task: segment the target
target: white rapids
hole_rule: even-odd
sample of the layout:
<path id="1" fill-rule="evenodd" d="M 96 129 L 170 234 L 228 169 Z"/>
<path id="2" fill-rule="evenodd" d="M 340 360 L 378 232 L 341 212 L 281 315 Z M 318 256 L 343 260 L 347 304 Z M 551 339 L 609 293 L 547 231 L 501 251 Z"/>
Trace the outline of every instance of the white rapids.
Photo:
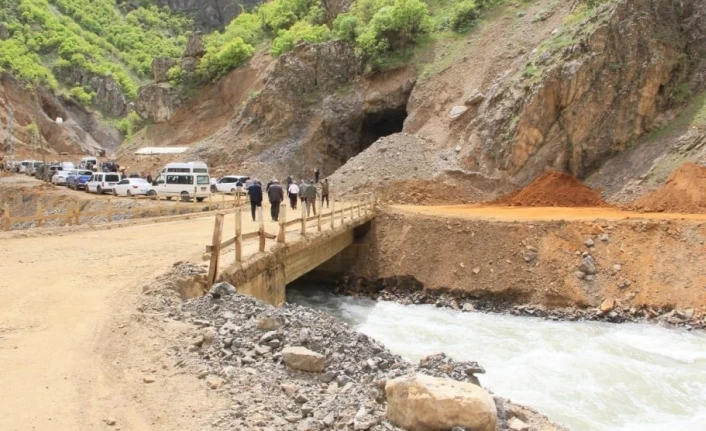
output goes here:
<path id="1" fill-rule="evenodd" d="M 347 322 L 360 331 L 382 342 L 393 352 L 413 361 L 429 354 L 443 352 L 457 360 L 475 360 L 486 369 L 486 374 L 479 376 L 483 385 L 498 395 L 532 407 L 574 431 L 706 431 L 706 333 L 664 328 L 647 324 L 613 324 L 590 322 L 553 322 L 535 318 L 479 313 L 466 313 L 424 305 L 405 305 L 332 295 L 319 289 L 288 288 L 289 301 L 327 312 Z"/>

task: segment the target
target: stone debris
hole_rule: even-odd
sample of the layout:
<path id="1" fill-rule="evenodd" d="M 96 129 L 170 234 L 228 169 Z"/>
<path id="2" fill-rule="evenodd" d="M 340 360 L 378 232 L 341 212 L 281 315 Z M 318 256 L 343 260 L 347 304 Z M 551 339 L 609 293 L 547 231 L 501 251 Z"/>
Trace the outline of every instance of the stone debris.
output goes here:
<path id="1" fill-rule="evenodd" d="M 236 288 L 229 283 L 225 282 L 214 283 L 208 293 L 213 296 L 219 296 L 229 294 L 236 294 Z"/>
<path id="2" fill-rule="evenodd" d="M 493 398 L 480 388 L 476 375 L 486 372 L 478 363 L 455 361 L 442 354 L 428 356 L 415 365 L 388 351 L 383 345 L 367 336 L 354 331 L 345 324 L 322 312 L 291 304 L 276 309 L 248 296 L 224 294 L 219 297 L 207 295 L 171 308 L 169 318 L 194 324 L 194 332 L 201 345 L 197 350 L 192 349 L 193 341 L 179 349 L 176 358 L 181 367 L 186 367 L 205 380 L 207 387 L 216 391 L 228 391 L 233 402 L 229 409 L 220 413 L 217 422 L 220 429 L 258 429 L 307 430 L 340 429 L 383 431 L 400 429 L 385 417 L 387 394 L 385 390 L 387 381 L 407 375 L 425 375 L 435 381 L 460 383 L 454 388 L 471 388 L 472 394 L 486 394 L 491 403 Z M 209 343 L 204 342 L 204 330 L 214 337 Z M 540 414 L 535 416 L 548 423 Z M 448 429 L 461 424 L 454 422 Z M 557 426 L 548 430 L 562 430 Z"/>
<path id="3" fill-rule="evenodd" d="M 449 115 L 452 120 L 454 120 L 460 117 L 466 112 L 468 111 L 468 107 L 459 105 L 453 107 L 452 108 Z"/>
<path id="4" fill-rule="evenodd" d="M 594 260 L 590 255 L 587 255 L 582 258 L 581 264 L 579 266 L 578 270 L 588 275 L 592 275 L 596 274 L 597 270 Z"/>
<path id="5" fill-rule="evenodd" d="M 530 429 L 528 425 L 523 421 L 516 417 L 514 417 L 508 421 L 508 429 L 511 431 L 529 431 Z"/>

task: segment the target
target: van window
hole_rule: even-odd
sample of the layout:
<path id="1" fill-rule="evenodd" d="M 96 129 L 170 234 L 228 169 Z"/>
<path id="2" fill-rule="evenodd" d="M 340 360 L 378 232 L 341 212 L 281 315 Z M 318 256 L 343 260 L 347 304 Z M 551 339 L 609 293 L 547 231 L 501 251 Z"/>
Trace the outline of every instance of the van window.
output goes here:
<path id="1" fill-rule="evenodd" d="M 186 173 L 190 173 L 191 172 L 190 168 L 169 168 L 168 167 L 167 172 Z"/>
<path id="2" fill-rule="evenodd" d="M 205 185 L 209 184 L 209 176 L 207 175 L 201 175 L 197 176 L 197 184 L 200 185 Z"/>
<path id="3" fill-rule="evenodd" d="M 169 184 L 188 185 L 192 185 L 193 183 L 193 176 L 189 175 L 168 175 L 167 178 L 166 183 Z"/>
<path id="4" fill-rule="evenodd" d="M 120 179 L 119 175 L 115 174 L 108 174 L 106 175 L 105 176 L 105 181 L 110 182 L 115 182 L 120 181 Z"/>
<path id="5" fill-rule="evenodd" d="M 206 168 L 194 168 L 193 171 L 195 173 L 208 173 L 208 169 Z"/>

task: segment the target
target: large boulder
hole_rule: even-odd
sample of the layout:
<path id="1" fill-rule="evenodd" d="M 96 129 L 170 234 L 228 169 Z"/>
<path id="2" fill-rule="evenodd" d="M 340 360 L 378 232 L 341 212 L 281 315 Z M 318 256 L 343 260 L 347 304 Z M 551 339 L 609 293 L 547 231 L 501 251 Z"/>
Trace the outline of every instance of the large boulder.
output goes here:
<path id="1" fill-rule="evenodd" d="M 140 87 L 138 91 L 138 95 L 135 101 L 135 110 L 141 118 L 150 120 L 156 123 L 160 123 L 168 121 L 174 114 L 183 101 L 178 90 L 165 83 L 158 84 L 151 84 Z"/>
<path id="2" fill-rule="evenodd" d="M 177 60 L 171 58 L 163 57 L 155 57 L 152 62 L 151 67 L 154 81 L 157 83 L 165 82 L 168 81 L 167 73 L 171 67 L 177 64 Z"/>
<path id="3" fill-rule="evenodd" d="M 285 347 L 282 352 L 284 363 L 289 367 L 296 370 L 311 372 L 322 372 L 325 367 L 325 357 L 322 355 L 300 346 L 293 347 Z"/>
<path id="4" fill-rule="evenodd" d="M 199 58 L 205 54 L 205 47 L 202 38 L 201 33 L 197 31 L 191 34 L 189 38 L 184 52 L 183 57 L 194 57 Z"/>
<path id="5" fill-rule="evenodd" d="M 458 426 L 475 431 L 494 431 L 497 423 L 497 411 L 495 403 L 491 395 L 480 387 L 470 383 L 438 378 L 420 374 L 414 374 L 389 380 L 385 387 L 387 398 L 387 418 L 393 423 L 401 428 L 419 431 L 433 431 L 452 428 Z"/>

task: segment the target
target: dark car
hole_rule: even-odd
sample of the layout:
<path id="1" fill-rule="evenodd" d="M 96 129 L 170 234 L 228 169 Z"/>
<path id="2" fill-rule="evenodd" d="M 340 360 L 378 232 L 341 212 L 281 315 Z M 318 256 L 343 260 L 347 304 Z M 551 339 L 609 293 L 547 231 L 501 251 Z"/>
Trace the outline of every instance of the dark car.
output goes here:
<path id="1" fill-rule="evenodd" d="M 75 190 L 84 189 L 86 188 L 86 184 L 93 174 L 93 172 L 89 170 L 78 170 L 76 174 L 69 175 L 67 178 L 67 187 Z"/>

